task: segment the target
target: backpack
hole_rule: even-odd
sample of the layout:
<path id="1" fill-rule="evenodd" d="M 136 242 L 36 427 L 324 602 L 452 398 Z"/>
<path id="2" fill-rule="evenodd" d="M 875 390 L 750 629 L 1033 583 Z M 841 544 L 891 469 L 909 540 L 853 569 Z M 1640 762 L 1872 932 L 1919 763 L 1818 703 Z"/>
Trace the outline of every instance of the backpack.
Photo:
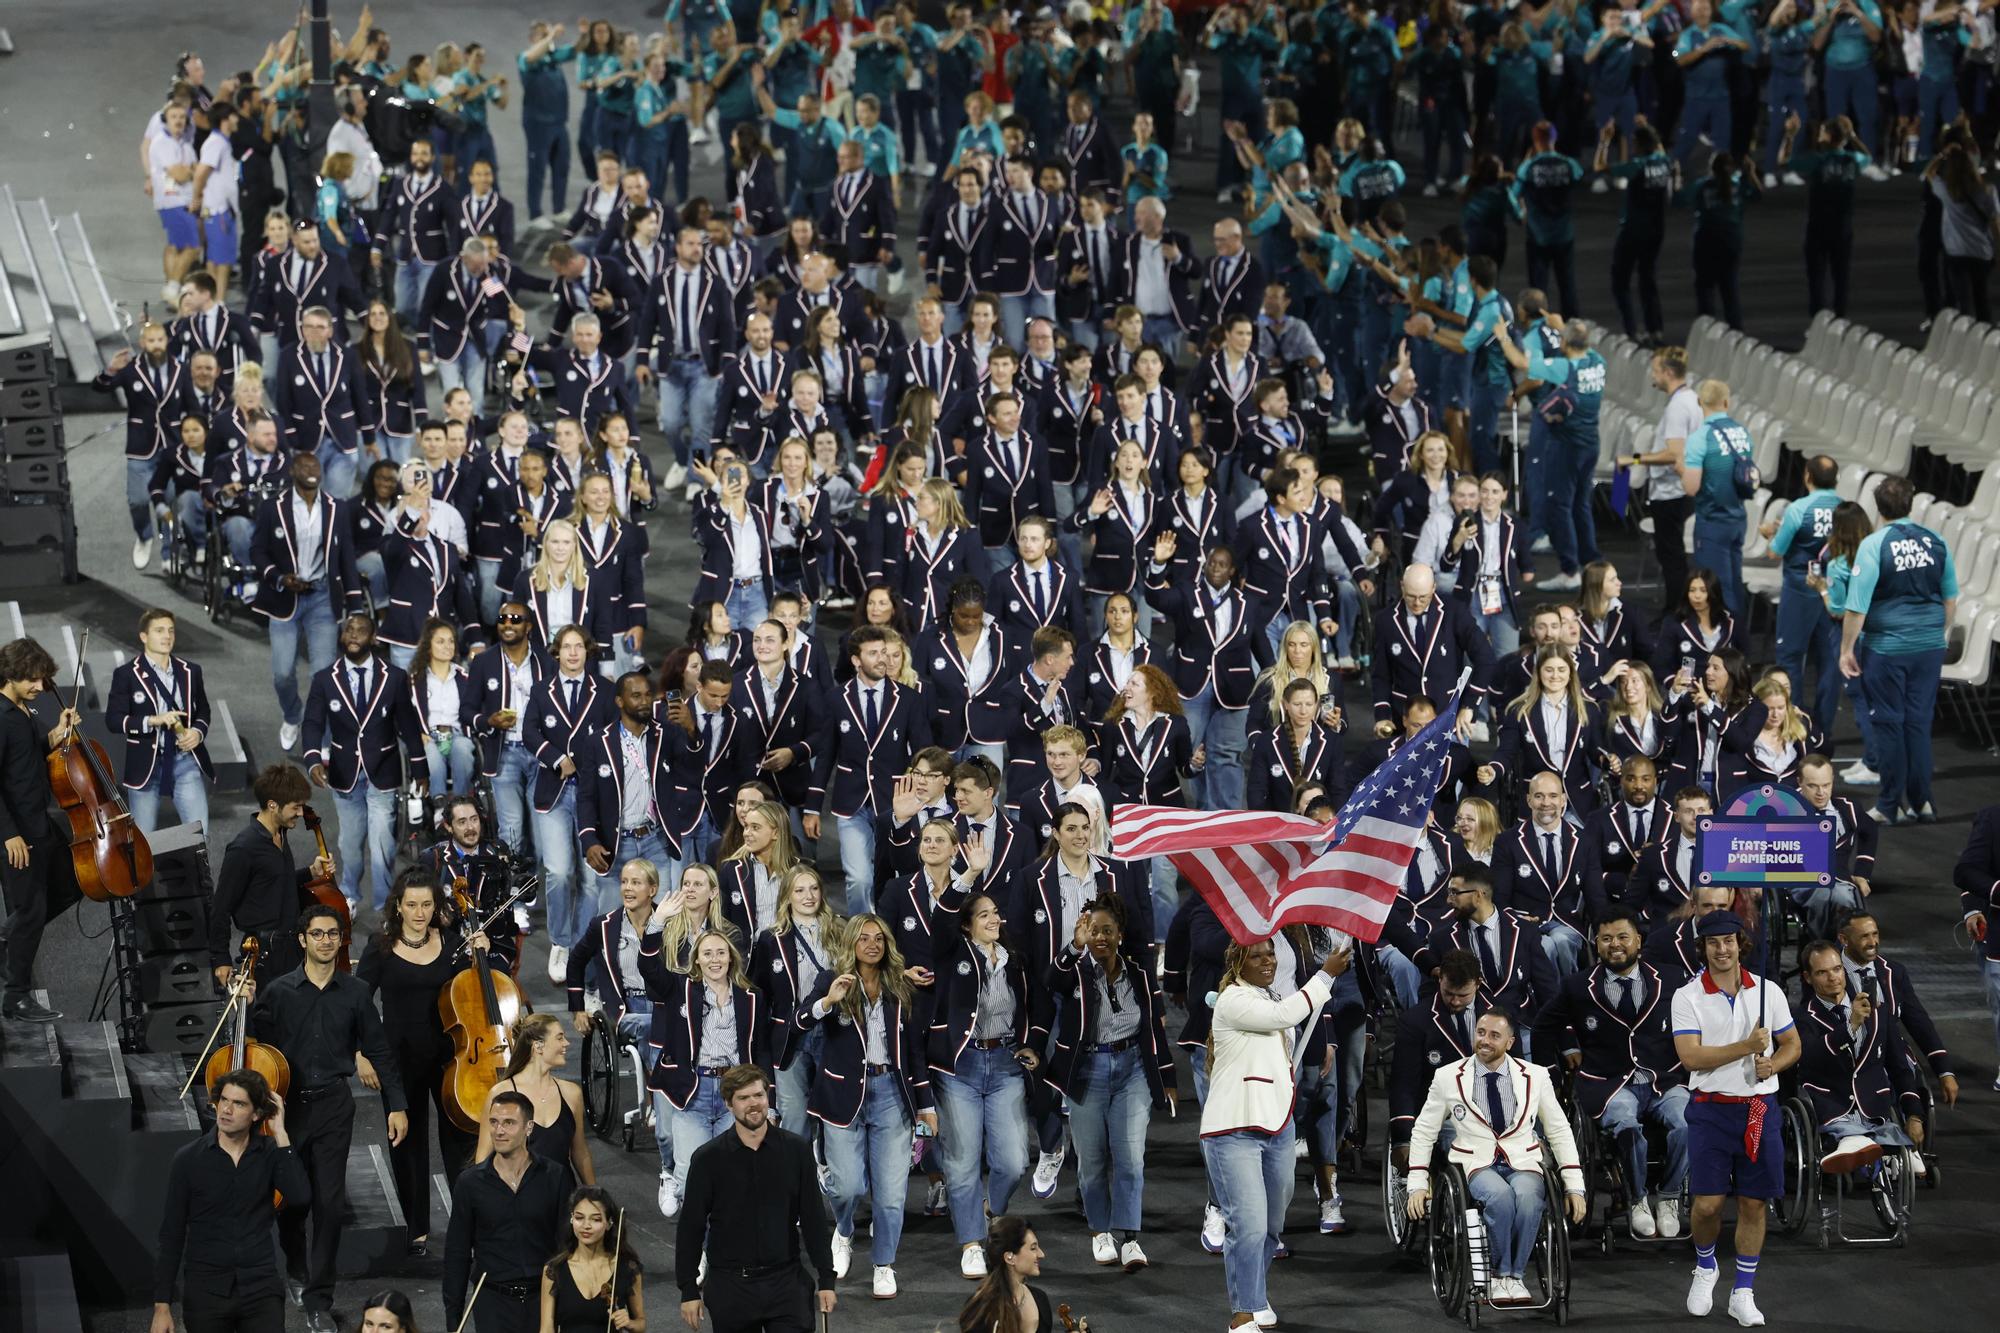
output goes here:
<path id="1" fill-rule="evenodd" d="M 1740 500 L 1748 500 L 1754 497 L 1761 485 L 1761 473 L 1749 456 L 1737 454 L 1732 456 L 1731 478 L 1736 497 Z"/>

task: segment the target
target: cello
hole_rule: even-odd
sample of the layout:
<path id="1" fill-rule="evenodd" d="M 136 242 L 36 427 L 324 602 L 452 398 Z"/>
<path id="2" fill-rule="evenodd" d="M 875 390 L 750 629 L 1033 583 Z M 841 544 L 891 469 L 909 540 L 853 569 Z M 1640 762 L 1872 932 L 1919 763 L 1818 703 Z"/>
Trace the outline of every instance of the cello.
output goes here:
<path id="1" fill-rule="evenodd" d="M 348 902 L 332 876 L 314 876 L 300 889 L 300 907 L 321 906 L 334 913 L 338 919 L 341 931 L 341 948 L 335 960 L 337 969 L 343 972 L 351 971 L 351 912 Z M 318 857 L 330 861 L 320 818 L 310 804 L 302 806 L 302 816 L 315 840 Z"/>
<path id="2" fill-rule="evenodd" d="M 78 888 L 85 897 L 100 902 L 131 896 L 151 881 L 154 873 L 151 846 L 125 806 L 107 754 L 102 745 L 73 727 L 47 757 L 48 776 L 55 796 L 70 823 L 70 854 Z M 78 654 L 76 679 L 68 712 L 74 712 L 80 699 L 82 671 L 91 632 L 86 628 Z"/>
<path id="3" fill-rule="evenodd" d="M 232 983 L 230 1004 L 235 1006 L 232 1037 L 229 1044 L 214 1051 L 207 1061 L 204 1071 L 204 1083 L 212 1095 L 217 1082 L 224 1074 L 240 1069 L 249 1069 L 261 1074 L 275 1093 L 282 1098 L 288 1093 L 290 1071 L 287 1059 L 277 1047 L 249 1038 L 247 1021 L 248 1004 L 244 997 L 254 974 L 259 955 L 259 945 L 255 936 L 246 935 L 242 942 L 242 955 L 237 977 Z M 259 1132 L 270 1133 L 266 1123 Z"/>
<path id="4" fill-rule="evenodd" d="M 470 948 L 471 964 L 457 973 L 439 995 L 438 1008 L 442 1028 L 454 1044 L 454 1054 L 442 1078 L 443 1109 L 452 1123 L 469 1133 L 478 1132 L 492 1090 L 503 1077 L 511 1049 L 509 1033 L 515 1018 L 530 1010 L 513 978 L 490 967 L 486 949 Z M 468 890 L 468 879 L 461 874 L 453 880 L 453 900 L 462 921 L 477 921 L 477 907 Z"/>

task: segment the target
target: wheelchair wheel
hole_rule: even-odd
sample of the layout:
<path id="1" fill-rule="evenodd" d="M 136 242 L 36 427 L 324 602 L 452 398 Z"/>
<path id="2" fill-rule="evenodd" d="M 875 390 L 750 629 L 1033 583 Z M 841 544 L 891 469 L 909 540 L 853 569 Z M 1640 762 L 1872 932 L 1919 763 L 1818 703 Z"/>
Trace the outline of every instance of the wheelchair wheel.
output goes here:
<path id="1" fill-rule="evenodd" d="M 1782 1103 L 1780 1110 L 1781 1143 L 1783 1154 L 1784 1195 L 1770 1203 L 1781 1234 L 1797 1237 L 1816 1213 L 1820 1181 L 1817 1150 L 1817 1133 L 1804 1101 L 1795 1098 Z"/>
<path id="2" fill-rule="evenodd" d="M 600 1014 L 594 1018 L 583 1040 L 582 1071 L 582 1093 L 587 1126 L 601 1139 L 611 1143 L 617 1138 L 620 1128 L 619 1108 L 621 1073 L 621 1056 L 615 1032 Z"/>
<path id="3" fill-rule="evenodd" d="M 1408 1218 L 1406 1210 L 1408 1192 L 1406 1174 L 1394 1168 L 1394 1150 L 1386 1133 L 1382 1151 L 1382 1168 L 1380 1180 L 1380 1196 L 1386 1228 L 1397 1253 L 1412 1253 L 1423 1233 L 1422 1227 Z"/>
<path id="4" fill-rule="evenodd" d="M 1878 1179 L 1870 1194 L 1878 1218 L 1886 1229 L 1894 1235 L 1896 1245 L 1903 1246 L 1915 1193 L 1914 1150 L 1906 1148 L 1886 1151 L 1878 1164 Z"/>
<path id="5" fill-rule="evenodd" d="M 1462 1176 L 1445 1166 L 1432 1171 L 1433 1190 L 1426 1221 L 1426 1247 L 1433 1293 L 1447 1316 L 1457 1317 L 1463 1312 L 1470 1327 L 1477 1327 L 1477 1294 L 1472 1290 L 1470 1242 L 1463 1217 L 1468 1204 Z"/>
<path id="6" fill-rule="evenodd" d="M 206 544 L 206 561 L 203 571 L 202 592 L 204 610 L 212 623 L 224 623 L 231 611 L 229 589 L 230 573 L 225 544 L 221 538 L 220 521 L 213 521 Z"/>
<path id="7" fill-rule="evenodd" d="M 1565 1192 L 1559 1180 L 1545 1174 L 1545 1203 L 1536 1247 L 1531 1259 L 1544 1299 L 1559 1326 L 1567 1323 L 1570 1276 L 1570 1254 Z M 1607 1223 L 1605 1230 L 1607 1237 L 1610 1229 Z"/>

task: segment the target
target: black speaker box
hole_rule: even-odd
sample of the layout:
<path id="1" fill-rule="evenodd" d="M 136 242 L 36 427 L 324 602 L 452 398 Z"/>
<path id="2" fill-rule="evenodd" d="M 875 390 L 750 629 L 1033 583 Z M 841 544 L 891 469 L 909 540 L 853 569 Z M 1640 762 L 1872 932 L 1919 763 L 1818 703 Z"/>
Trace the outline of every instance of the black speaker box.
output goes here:
<path id="1" fill-rule="evenodd" d="M 50 334 L 44 333 L 18 335 L 0 340 L 0 383 L 52 382 L 54 378 L 54 355 Z"/>
<path id="2" fill-rule="evenodd" d="M 203 830 L 199 824 L 186 823 L 156 830 L 148 836 L 154 863 L 154 879 L 135 895 L 137 901 L 155 901 L 193 897 L 208 898 L 212 893 L 212 877 L 208 863 Z"/>
<path id="3" fill-rule="evenodd" d="M 58 416 L 14 421 L 0 420 L 0 453 L 10 457 L 29 455 L 61 454 L 66 447 L 62 421 Z"/>
<path id="4" fill-rule="evenodd" d="M 27 418 L 47 418 L 59 415 L 60 410 L 53 383 L 43 382 L 11 383 L 0 387 L 0 417 L 11 421 Z"/>
<path id="5" fill-rule="evenodd" d="M 151 1008 L 145 1014 L 142 1039 L 146 1050 L 160 1054 L 183 1054 L 191 1057 L 200 1055 L 211 1031 L 215 1028 L 224 1003 L 220 998 L 195 1003 L 164 1005 Z"/>
<path id="6" fill-rule="evenodd" d="M 214 999 L 214 983 L 206 948 L 150 956 L 142 960 L 140 968 L 141 1002 L 148 1007 L 203 1002 Z"/>
<path id="7" fill-rule="evenodd" d="M 58 501 L 69 489 L 66 461 L 59 456 L 10 457 L 0 458 L 0 496 L 20 497 L 34 494 L 41 503 L 40 497 L 46 494 L 49 501 Z"/>
<path id="8" fill-rule="evenodd" d="M 205 949 L 208 933 L 207 898 L 195 896 L 163 900 L 140 900 L 135 903 L 135 943 L 142 954 L 149 957 Z"/>

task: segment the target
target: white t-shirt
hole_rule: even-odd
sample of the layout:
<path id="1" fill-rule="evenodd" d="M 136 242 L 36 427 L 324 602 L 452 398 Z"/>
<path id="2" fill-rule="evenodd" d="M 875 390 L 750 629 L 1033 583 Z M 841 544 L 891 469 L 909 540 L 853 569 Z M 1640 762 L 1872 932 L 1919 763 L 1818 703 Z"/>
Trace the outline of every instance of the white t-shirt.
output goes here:
<path id="1" fill-rule="evenodd" d="M 168 169 L 177 165 L 193 168 L 196 163 L 194 151 L 190 144 L 162 134 L 153 138 L 148 145 L 148 158 L 152 176 L 154 207 L 158 210 L 190 207 L 193 202 L 192 177 L 185 181 L 174 181 L 168 174 Z"/>
<path id="2" fill-rule="evenodd" d="M 1679 438 L 1684 443 L 1694 435 L 1702 423 L 1703 414 L 1694 391 L 1685 384 L 1670 395 L 1656 430 L 1651 451 L 1656 453 L 1664 450 L 1667 439 Z M 1649 498 L 1669 500 L 1686 498 L 1678 469 L 1664 465 L 1652 465 L 1645 469 Z"/>
<path id="3" fill-rule="evenodd" d="M 206 216 L 238 213 L 239 168 L 226 137 L 212 132 L 205 141 L 199 157 L 200 164 L 209 168 L 210 172 L 204 183 L 200 210 Z"/>
<path id="4" fill-rule="evenodd" d="M 1716 987 L 1705 971 L 1681 987 L 1673 997 L 1671 1012 L 1674 1034 L 1698 1034 L 1704 1046 L 1726 1046 L 1748 1037 L 1761 1021 L 1770 1037 L 1765 1055 L 1776 1051 L 1776 1038 L 1793 1026 L 1793 1016 L 1782 988 L 1758 979 L 1744 970 L 1742 987 L 1734 997 Z M 1690 1073 L 1689 1086 L 1692 1092 L 1707 1092 L 1739 1097 L 1772 1094 L 1778 1090 L 1778 1078 L 1755 1079 L 1753 1058 L 1748 1056 L 1717 1068 Z"/>

